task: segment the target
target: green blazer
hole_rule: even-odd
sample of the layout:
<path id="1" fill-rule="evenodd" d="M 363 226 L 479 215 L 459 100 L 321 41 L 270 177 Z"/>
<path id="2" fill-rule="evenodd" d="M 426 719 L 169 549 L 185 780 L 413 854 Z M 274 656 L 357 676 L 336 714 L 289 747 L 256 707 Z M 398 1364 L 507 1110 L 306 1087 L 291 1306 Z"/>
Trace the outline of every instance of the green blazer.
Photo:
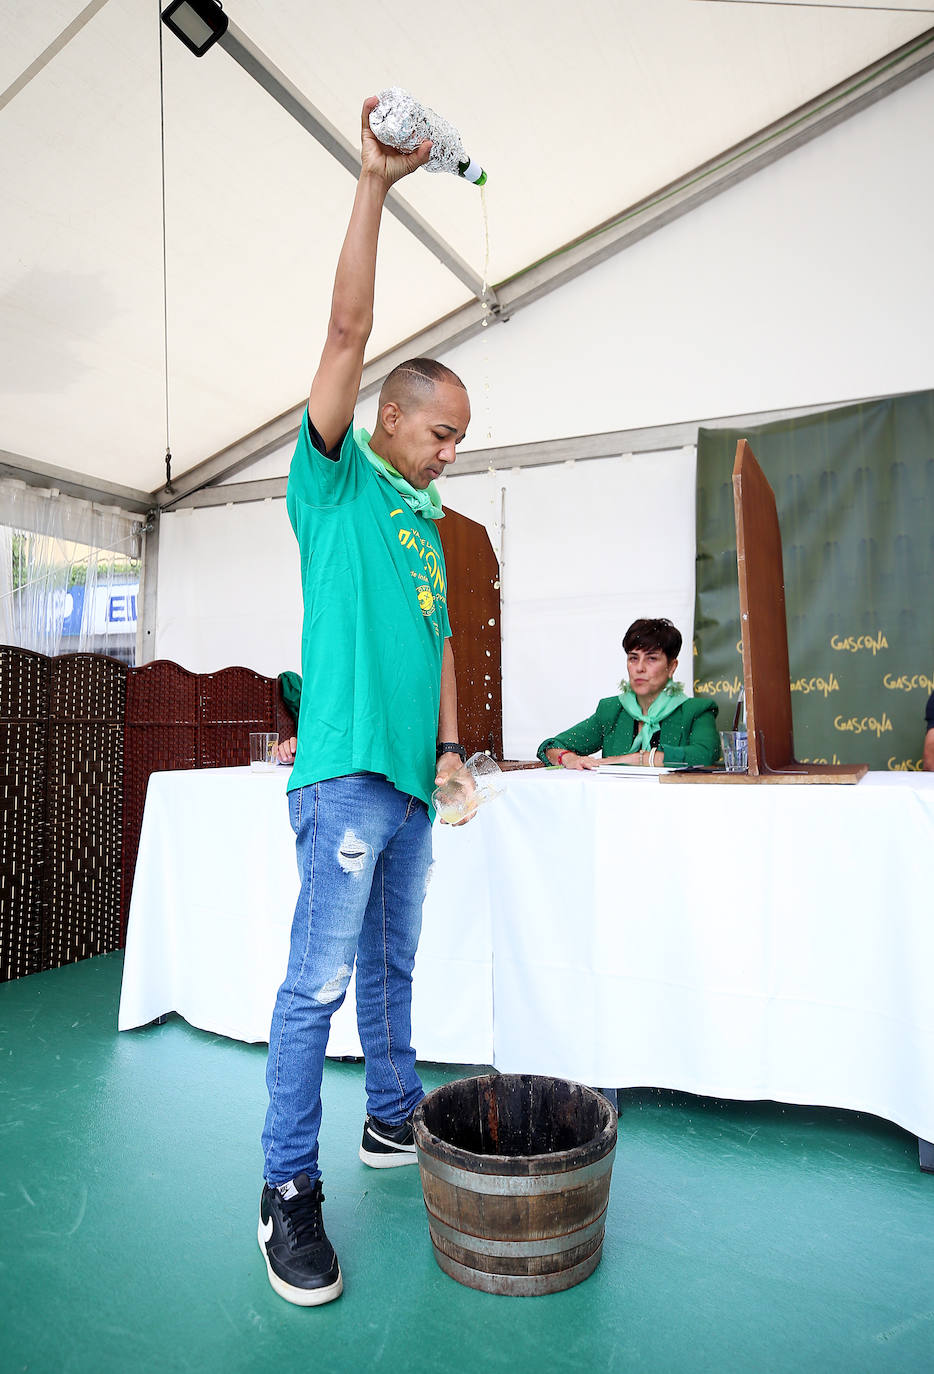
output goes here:
<path id="1" fill-rule="evenodd" d="M 685 697 L 680 707 L 665 718 L 658 727 L 658 747 L 664 754 L 664 763 L 708 766 L 717 762 L 720 756 L 720 743 L 716 725 L 717 705 L 711 700 Z M 617 756 L 632 752 L 632 744 L 640 725 L 624 711 L 618 696 L 601 699 L 591 716 L 541 744 L 537 752 L 539 759 L 546 763 L 545 751 L 550 748 L 569 749 L 581 755 L 588 755 L 600 750 L 604 756 Z"/>

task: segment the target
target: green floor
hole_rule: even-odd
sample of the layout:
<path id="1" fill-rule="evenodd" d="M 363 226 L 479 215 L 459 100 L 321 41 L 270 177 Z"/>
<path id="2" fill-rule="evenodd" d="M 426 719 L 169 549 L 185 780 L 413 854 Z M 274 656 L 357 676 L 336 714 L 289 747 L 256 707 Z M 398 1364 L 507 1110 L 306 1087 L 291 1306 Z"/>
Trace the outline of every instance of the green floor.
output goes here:
<path id="1" fill-rule="evenodd" d="M 323 1140 L 327 1224 L 345 1271 L 345 1295 L 326 1309 L 295 1310 L 272 1294 L 254 1235 L 262 1166 L 257 1140 L 265 1105 L 264 1050 L 204 1034 L 173 1017 L 165 1026 L 118 1035 L 115 1029 L 122 956 L 114 955 L 0 986 L 0 1371 L 134 1374 L 138 1371 L 510 1371 L 846 1371 L 934 1371 L 934 1177 L 919 1173 L 914 1137 L 878 1119 L 837 1111 L 719 1102 L 645 1089 L 624 1094 L 603 1262 L 591 1279 L 564 1294 L 531 1299 L 488 1296 L 460 1286 L 442 1274 L 432 1258 L 416 1169 L 371 1172 L 356 1159 L 364 1105 L 360 1065 L 328 1065 Z M 426 1088 L 465 1070 L 424 1068 Z"/>

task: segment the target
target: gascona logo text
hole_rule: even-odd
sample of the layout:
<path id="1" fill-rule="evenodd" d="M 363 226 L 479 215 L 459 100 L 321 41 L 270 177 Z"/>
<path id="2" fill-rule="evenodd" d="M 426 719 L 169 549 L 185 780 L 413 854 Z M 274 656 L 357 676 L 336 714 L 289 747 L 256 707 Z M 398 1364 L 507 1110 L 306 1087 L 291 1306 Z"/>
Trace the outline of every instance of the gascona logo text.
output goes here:
<path id="1" fill-rule="evenodd" d="M 934 691 L 934 672 L 930 676 L 923 674 L 903 675 L 897 676 L 891 673 L 886 673 L 882 679 L 884 687 L 889 690 L 907 691 L 922 690 L 929 692 Z"/>
<path id="2" fill-rule="evenodd" d="M 800 692 L 806 695 L 812 693 L 822 693 L 825 698 L 831 693 L 839 690 L 839 683 L 834 674 L 830 673 L 827 678 L 821 677 L 801 678 L 791 681 L 790 688 L 792 692 Z"/>
<path id="3" fill-rule="evenodd" d="M 882 649 L 888 649 L 888 642 L 884 633 L 880 632 L 876 635 L 862 635 L 854 637 L 842 637 L 835 634 L 830 638 L 830 647 L 837 651 L 846 651 L 852 653 L 863 651 L 870 651 L 874 656 Z"/>
<path id="4" fill-rule="evenodd" d="M 834 720 L 834 726 L 838 731 L 849 732 L 856 734 L 867 732 L 874 733 L 878 739 L 883 733 L 892 732 L 893 728 L 892 723 L 884 711 L 880 721 L 873 717 L 858 717 L 844 718 L 838 715 Z"/>
<path id="5" fill-rule="evenodd" d="M 723 679 L 716 681 L 709 680 L 703 683 L 695 678 L 694 687 L 695 695 L 718 696 L 716 695 L 735 696 L 743 689 L 743 679 L 737 676 L 732 679 Z"/>

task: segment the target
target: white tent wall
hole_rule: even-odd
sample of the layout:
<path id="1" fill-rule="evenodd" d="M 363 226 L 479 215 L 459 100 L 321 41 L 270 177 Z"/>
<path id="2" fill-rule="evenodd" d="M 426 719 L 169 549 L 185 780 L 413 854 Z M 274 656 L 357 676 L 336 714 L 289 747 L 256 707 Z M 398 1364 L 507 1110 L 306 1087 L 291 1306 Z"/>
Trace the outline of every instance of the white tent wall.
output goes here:
<path id="1" fill-rule="evenodd" d="M 444 355 L 468 386 L 474 404 L 469 449 L 840 401 L 934 386 L 928 323 L 934 314 L 934 278 L 929 270 L 934 188 L 925 173 L 934 118 L 934 73 L 926 75 L 524 310 Z M 619 677 L 621 631 L 635 613 L 670 614 L 690 642 L 693 596 L 693 452 L 445 478 L 443 500 L 486 524 L 497 547 L 502 488 L 507 512 L 504 579 L 504 707 L 507 755 L 524 756 L 543 735 L 585 714 Z M 297 561 L 282 501 L 165 515 L 160 536 L 156 653 L 200 670 L 240 661 L 268 672 L 297 665 L 300 619 Z M 290 454 L 281 451 L 237 474 L 236 481 L 286 473 Z M 320 349 L 325 322 L 309 339 L 309 374 Z M 358 421 L 371 425 L 376 402 L 361 405 Z M 495 199 L 491 196 L 491 234 L 496 236 Z M 689 658 L 683 654 L 682 675 L 690 682 Z"/>
<path id="2" fill-rule="evenodd" d="M 284 499 L 182 511 L 161 516 L 160 522 L 155 650 L 146 657 L 172 659 L 194 672 L 204 672 L 240 664 L 271 676 L 290 668 L 299 670 L 302 605 L 298 548 L 289 524 Z"/>

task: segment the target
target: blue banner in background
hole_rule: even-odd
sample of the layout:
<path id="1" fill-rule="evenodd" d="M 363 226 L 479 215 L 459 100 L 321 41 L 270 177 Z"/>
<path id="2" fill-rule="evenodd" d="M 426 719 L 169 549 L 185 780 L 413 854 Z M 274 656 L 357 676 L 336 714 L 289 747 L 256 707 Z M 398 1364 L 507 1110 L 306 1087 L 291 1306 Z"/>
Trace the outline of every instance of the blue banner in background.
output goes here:
<path id="1" fill-rule="evenodd" d="M 82 585 L 76 585 L 70 589 L 65 598 L 65 617 L 63 622 L 62 631 L 63 636 L 75 636 L 80 635 L 83 614 L 84 596 L 86 588 Z"/>
<path id="2" fill-rule="evenodd" d="M 107 595 L 106 622 L 107 632 L 116 633 L 126 633 L 135 632 L 137 620 L 137 608 L 138 584 L 131 587 L 112 588 Z"/>
<path id="3" fill-rule="evenodd" d="M 85 633 L 93 635 L 135 635 L 137 625 L 138 583 L 96 587 L 92 600 L 88 601 L 85 585 L 76 585 L 65 595 L 63 637 L 80 636 L 84 623 Z"/>

